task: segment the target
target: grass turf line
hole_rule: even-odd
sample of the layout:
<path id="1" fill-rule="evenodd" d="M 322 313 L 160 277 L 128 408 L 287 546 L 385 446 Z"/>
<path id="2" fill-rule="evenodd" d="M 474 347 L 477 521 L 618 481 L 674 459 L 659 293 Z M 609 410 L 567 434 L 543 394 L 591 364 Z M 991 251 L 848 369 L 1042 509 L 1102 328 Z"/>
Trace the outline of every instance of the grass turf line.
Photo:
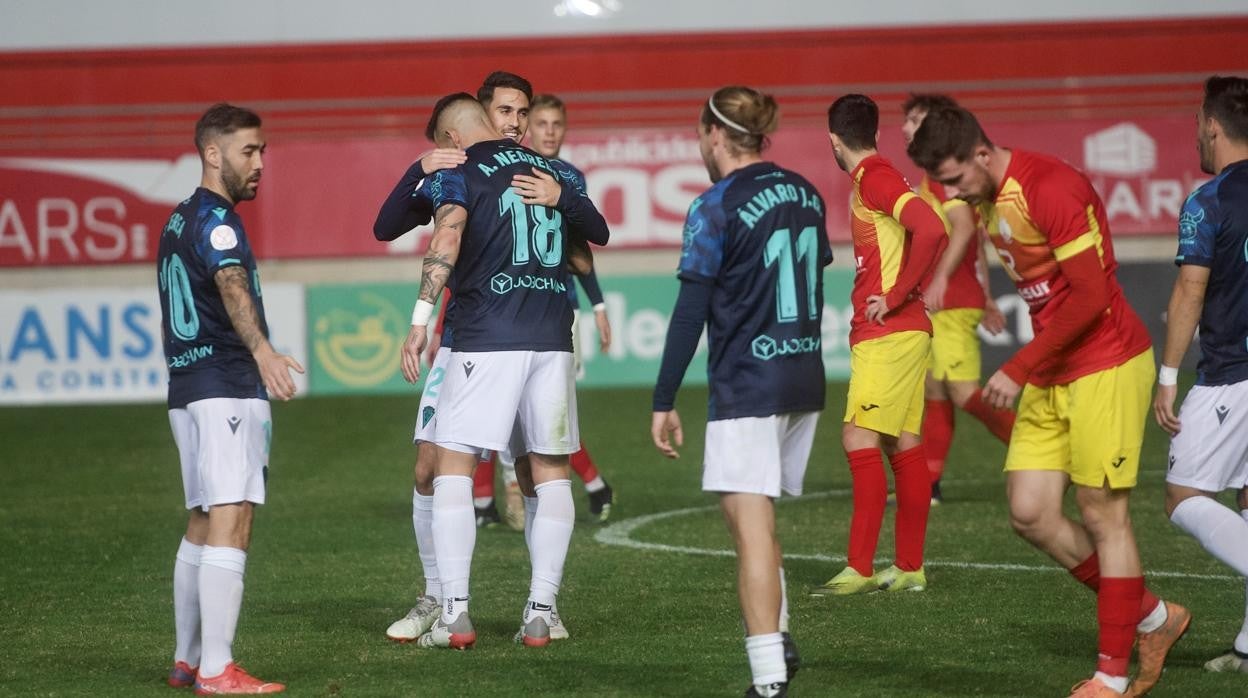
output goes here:
<path id="1" fill-rule="evenodd" d="M 656 695 L 739 695 L 748 682 L 731 558 L 633 550 L 599 545 L 580 486 L 575 489 L 579 518 L 559 605 L 574 639 L 537 652 L 511 644 L 529 583 L 522 536 L 504 529 L 480 532 L 473 574 L 473 615 L 479 631 L 478 649 L 465 653 L 427 651 L 387 642 L 382 634 L 422 590 L 411 529 L 411 427 L 418 397 L 414 396 L 317 398 L 276 405 L 269 502 L 257 515 L 235 656 L 258 677 L 287 682 L 292 696 L 491 695 L 643 696 Z M 162 405 L 0 409 L 0 551 L 0 695 L 179 695 L 162 684 L 172 649 L 171 584 L 173 557 L 185 521 L 176 455 Z M 794 627 L 806 663 L 792 696 L 1056 696 L 1093 669 L 1096 633 L 1093 596 L 1063 574 L 932 568 L 927 593 L 835 599 L 811 599 L 804 591 L 840 570 L 839 564 L 799 559 L 786 562 Z M 582 436 L 618 496 L 614 520 L 715 503 L 699 491 L 705 390 L 686 389 L 679 402 L 687 437 L 680 461 L 665 461 L 648 442 L 648 390 L 600 390 L 581 393 Z M 1045 565 L 1048 561 L 1014 536 L 1006 520 L 1000 464 L 1005 450 L 968 416 L 960 413 L 942 506 L 933 510 L 928 551 L 932 559 Z M 1240 626 L 1245 587 L 1236 582 L 1154 577 L 1152 588 L 1192 608 L 1196 618 L 1153 696 L 1232 695 L 1245 690 L 1243 676 L 1207 675 L 1199 666 L 1225 648 Z M 1223 575 L 1229 572 L 1166 521 L 1161 508 L 1166 441 L 1150 424 L 1133 514 L 1146 568 Z M 843 555 L 850 500 L 831 496 L 779 506 L 779 531 L 787 553 Z M 833 383 L 808 472 L 807 492 L 847 487 L 850 479 L 838 439 L 845 385 Z M 708 511 L 648 524 L 633 535 L 638 540 L 727 550 L 731 543 L 716 512 Z M 879 556 L 892 551 L 892 520 L 886 520 Z"/>

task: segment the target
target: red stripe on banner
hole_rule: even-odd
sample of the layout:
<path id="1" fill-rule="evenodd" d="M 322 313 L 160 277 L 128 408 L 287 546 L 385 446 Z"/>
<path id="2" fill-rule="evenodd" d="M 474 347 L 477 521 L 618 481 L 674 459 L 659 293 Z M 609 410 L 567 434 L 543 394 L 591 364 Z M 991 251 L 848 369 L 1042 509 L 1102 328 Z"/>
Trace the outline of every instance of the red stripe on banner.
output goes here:
<path id="1" fill-rule="evenodd" d="M 206 104 L 227 98 L 262 112 L 270 148 L 259 200 L 240 207 L 258 254 L 267 259 L 411 254 L 420 244 L 388 247 L 372 240 L 371 227 L 376 208 L 411 160 L 428 147 L 421 136 L 431 103 L 441 94 L 474 87 L 487 72 L 503 67 L 527 75 L 539 90 L 559 93 L 569 105 L 572 128 L 566 157 L 585 170 L 619 247 L 675 246 L 687 203 L 707 185 L 692 131 L 702 101 L 717 84 L 756 84 L 778 97 L 783 121 L 769 156 L 807 176 L 825 193 L 831 238 L 845 242 L 847 181 L 832 162 L 822 126 L 827 105 L 841 92 L 862 91 L 878 99 L 883 113 L 882 150 L 914 175 L 901 157 L 899 104 L 912 89 L 950 92 L 979 115 L 997 142 L 1051 152 L 1087 169 L 1106 200 L 1115 234 L 1170 234 L 1182 197 L 1198 181 L 1191 120 L 1208 73 L 1247 73 L 1248 16 L 1177 20 L 803 31 L 179 49 L 7 53 L 0 63 L 0 267 L 150 261 L 164 217 L 199 181 L 190 132 Z"/>

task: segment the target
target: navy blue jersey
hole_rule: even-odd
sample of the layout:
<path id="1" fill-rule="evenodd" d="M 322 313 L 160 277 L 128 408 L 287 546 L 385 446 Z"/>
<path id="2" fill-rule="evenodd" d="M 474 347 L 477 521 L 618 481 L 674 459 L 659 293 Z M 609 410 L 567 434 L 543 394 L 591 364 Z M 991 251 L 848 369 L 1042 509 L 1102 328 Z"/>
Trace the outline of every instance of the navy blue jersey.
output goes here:
<path id="1" fill-rule="evenodd" d="M 467 149 L 468 162 L 454 169 L 441 170 L 428 177 L 420 191 L 432 201 L 434 211 L 447 204 L 461 205 L 468 211 L 468 223 L 461 240 L 458 259 L 448 282 L 455 299 L 445 323 L 453 327 L 456 351 L 571 351 L 571 308 L 566 295 L 571 279 L 566 267 L 567 239 L 570 227 L 597 245 L 607 243 L 607 226 L 566 164 L 545 158 L 510 140 L 480 142 Z M 525 204 L 510 183 L 515 174 L 531 174 L 534 167 L 558 178 L 564 188 L 557 209 Z"/>
<path id="2" fill-rule="evenodd" d="M 686 218 L 678 277 L 684 281 L 711 285 L 708 323 L 710 404 L 708 415 L 711 420 L 763 416 L 824 408 L 825 380 L 821 341 L 821 321 L 823 305 L 823 268 L 833 260 L 826 234 L 824 207 L 815 187 L 799 175 L 766 161 L 736 170 L 693 201 Z"/>
<path id="3" fill-rule="evenodd" d="M 255 259 L 247 240 L 241 220 L 227 200 L 202 187 L 176 208 L 161 233 L 157 262 L 158 286 L 161 301 L 163 346 L 169 370 L 168 404 L 170 408 L 181 408 L 194 401 L 214 397 L 268 399 L 254 359 L 234 329 L 214 278 L 219 270 L 239 265 L 248 272 L 252 301 L 255 305 L 264 335 L 268 336 Z"/>
<path id="4" fill-rule="evenodd" d="M 1199 328 L 1201 358 L 1199 362 L 1197 385 L 1225 385 L 1248 379 L 1248 161 L 1239 161 L 1228 166 L 1216 177 L 1193 192 L 1184 203 L 1179 222 L 1179 243 L 1176 264 L 1207 266 L 1210 272 Z"/>

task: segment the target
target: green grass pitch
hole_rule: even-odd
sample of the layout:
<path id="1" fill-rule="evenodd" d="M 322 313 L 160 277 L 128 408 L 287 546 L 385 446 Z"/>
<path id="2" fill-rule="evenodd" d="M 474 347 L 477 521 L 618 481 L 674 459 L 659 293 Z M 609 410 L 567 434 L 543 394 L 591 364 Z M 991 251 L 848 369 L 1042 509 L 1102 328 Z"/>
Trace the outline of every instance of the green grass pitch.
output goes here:
<path id="1" fill-rule="evenodd" d="M 617 493 L 616 523 L 687 508 L 693 511 L 649 520 L 629 531 L 589 524 L 583 492 L 576 486 L 579 518 L 559 605 L 573 639 L 531 651 L 511 643 L 528 587 L 528 562 L 521 535 L 503 529 L 480 532 L 473 571 L 473 612 L 480 639 L 472 652 L 431 651 L 387 642 L 383 630 L 408 609 L 422 586 L 411 528 L 411 432 L 417 397 L 318 398 L 277 405 L 268 505 L 257 514 L 235 657 L 261 678 L 288 682 L 291 696 L 740 696 L 749 679 L 735 592 L 734 561 L 713 499 L 699 491 L 705 389 L 686 389 L 678 403 L 688 434 L 680 461 L 663 460 L 649 443 L 649 390 L 589 390 L 581 395 L 582 436 Z M 1059 696 L 1094 669 L 1096 628 L 1093 596 L 1014 536 L 1006 520 L 1000 464 L 1005 449 L 962 413 L 943 488 L 948 502 L 932 511 L 928 548 L 928 592 L 833 599 L 811 598 L 806 591 L 841 569 L 850 513 L 849 474 L 838 439 L 845 385 L 833 383 L 806 480 L 807 497 L 778 505 L 795 634 L 805 661 L 791 696 Z M 0 409 L 0 696 L 189 696 L 163 685 L 172 649 L 171 582 L 173 559 L 185 521 L 177 462 L 164 407 L 147 405 Z M 1195 619 L 1153 696 L 1248 695 L 1248 675 L 1207 675 L 1200 665 L 1228 647 L 1242 620 L 1245 585 L 1167 522 L 1162 511 L 1165 436 L 1151 423 L 1132 513 L 1152 589 L 1191 608 Z M 886 522 L 879 554 L 892 553 L 892 523 Z"/>

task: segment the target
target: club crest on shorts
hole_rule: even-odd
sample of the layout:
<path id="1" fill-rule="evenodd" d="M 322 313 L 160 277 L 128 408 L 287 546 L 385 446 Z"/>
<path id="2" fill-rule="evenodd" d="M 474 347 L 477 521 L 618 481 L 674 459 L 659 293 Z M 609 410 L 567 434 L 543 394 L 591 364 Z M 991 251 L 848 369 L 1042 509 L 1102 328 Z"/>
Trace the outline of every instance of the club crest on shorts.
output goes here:
<path id="1" fill-rule="evenodd" d="M 422 427 L 427 426 L 434 416 L 436 412 L 436 407 L 429 405 L 423 408 L 421 416 L 421 423 Z"/>

